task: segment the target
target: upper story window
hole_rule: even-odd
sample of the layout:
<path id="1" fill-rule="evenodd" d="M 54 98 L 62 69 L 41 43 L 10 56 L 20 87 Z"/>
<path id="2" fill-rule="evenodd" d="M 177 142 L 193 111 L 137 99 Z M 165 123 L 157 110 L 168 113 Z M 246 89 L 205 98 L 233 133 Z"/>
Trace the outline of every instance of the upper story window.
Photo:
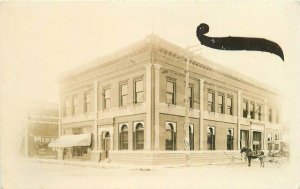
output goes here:
<path id="1" fill-rule="evenodd" d="M 227 150 L 233 150 L 234 146 L 233 139 L 234 141 L 234 129 L 227 129 Z"/>
<path id="2" fill-rule="evenodd" d="M 76 114 L 74 115 L 78 114 L 79 110 L 77 109 L 79 109 L 78 104 L 78 95 L 74 95 L 73 98 L 73 114 Z"/>
<path id="3" fill-rule="evenodd" d="M 255 109 L 254 103 L 250 103 L 250 115 L 251 119 L 254 119 L 255 117 L 255 111 L 254 107 Z"/>
<path id="4" fill-rule="evenodd" d="M 121 84 L 120 87 L 120 106 L 125 106 L 127 105 L 128 93 L 128 85 L 126 82 L 125 84 Z"/>
<path id="5" fill-rule="evenodd" d="M 227 96 L 226 108 L 227 114 L 232 115 L 233 115 L 233 108 L 232 110 L 233 106 L 232 107 L 233 100 L 232 102 L 233 98 L 232 96 Z"/>
<path id="6" fill-rule="evenodd" d="M 224 94 L 219 93 L 218 96 L 218 113 L 224 113 Z"/>
<path id="7" fill-rule="evenodd" d="M 91 91 L 88 91 L 84 93 L 84 112 L 91 112 Z"/>
<path id="8" fill-rule="evenodd" d="M 255 113 L 256 113 L 256 119 L 261 120 L 261 105 L 257 105 Z"/>
<path id="9" fill-rule="evenodd" d="M 64 102 L 64 115 L 66 116 L 70 114 L 71 107 L 70 106 L 70 99 L 68 98 L 66 98 Z"/>
<path id="10" fill-rule="evenodd" d="M 173 81 L 167 81 L 167 104 L 175 104 L 175 82 Z"/>
<path id="11" fill-rule="evenodd" d="M 142 103 L 144 100 L 144 91 L 143 80 L 138 80 L 134 81 L 134 102 L 135 104 Z"/>
<path id="12" fill-rule="evenodd" d="M 208 111 L 210 112 L 214 112 L 214 92 L 209 91 L 208 94 Z"/>
<path id="13" fill-rule="evenodd" d="M 193 108 L 194 102 L 193 104 L 194 100 L 194 91 L 193 93 L 194 89 L 193 86 L 190 86 L 188 92 L 189 106 L 191 108 Z"/>
<path id="14" fill-rule="evenodd" d="M 207 150 L 215 150 L 215 127 L 209 127 L 211 126 L 207 127 Z"/>
<path id="15" fill-rule="evenodd" d="M 279 121 L 279 112 L 277 108 L 276 110 L 276 122 L 278 125 Z"/>
<path id="16" fill-rule="evenodd" d="M 111 90 L 109 87 L 108 89 L 104 89 L 104 109 L 108 109 L 111 108 Z"/>
<path id="17" fill-rule="evenodd" d="M 267 118 L 269 118 L 269 122 L 272 122 L 272 109 L 270 108 L 268 113 L 269 117 Z"/>
<path id="18" fill-rule="evenodd" d="M 249 101 L 245 100 L 243 102 L 243 117 L 246 118 L 247 118 L 248 112 L 248 102 Z"/>

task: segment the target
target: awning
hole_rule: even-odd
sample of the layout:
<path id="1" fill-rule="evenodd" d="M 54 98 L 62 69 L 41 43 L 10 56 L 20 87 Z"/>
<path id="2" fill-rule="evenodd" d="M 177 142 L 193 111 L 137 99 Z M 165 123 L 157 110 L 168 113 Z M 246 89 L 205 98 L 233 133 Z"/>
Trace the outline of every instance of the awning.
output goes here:
<path id="1" fill-rule="evenodd" d="M 80 134 L 76 135 L 64 135 L 60 137 L 55 141 L 50 142 L 48 145 L 48 147 L 65 147 L 82 146 L 90 146 L 91 142 L 91 134 Z"/>

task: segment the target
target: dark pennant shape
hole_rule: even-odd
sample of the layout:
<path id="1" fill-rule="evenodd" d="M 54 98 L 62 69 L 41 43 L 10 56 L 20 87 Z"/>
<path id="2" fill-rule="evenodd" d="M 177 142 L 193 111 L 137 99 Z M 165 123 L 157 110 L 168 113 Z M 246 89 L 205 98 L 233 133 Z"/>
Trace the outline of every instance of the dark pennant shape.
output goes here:
<path id="1" fill-rule="evenodd" d="M 240 50 L 255 51 L 259 51 L 272 53 L 278 55 L 284 62 L 284 55 L 282 50 L 280 46 L 276 43 L 272 41 L 262 38 L 258 38 L 236 37 L 210 37 L 203 34 L 205 34 L 209 32 L 209 27 L 206 23 L 201 23 L 197 28 L 196 35 L 201 44 L 211 48 L 222 50 Z"/>

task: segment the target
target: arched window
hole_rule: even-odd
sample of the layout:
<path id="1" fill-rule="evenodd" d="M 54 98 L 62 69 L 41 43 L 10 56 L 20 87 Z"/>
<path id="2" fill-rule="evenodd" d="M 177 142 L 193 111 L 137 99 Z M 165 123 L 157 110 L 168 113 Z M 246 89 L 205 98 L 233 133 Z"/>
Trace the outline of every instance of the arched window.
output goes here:
<path id="1" fill-rule="evenodd" d="M 104 150 L 108 151 L 110 148 L 110 136 L 109 132 L 105 131 L 103 133 L 103 150 Z"/>
<path id="2" fill-rule="evenodd" d="M 207 130 L 207 150 L 215 150 L 215 128 L 213 127 L 208 127 Z"/>
<path id="3" fill-rule="evenodd" d="M 136 150 L 140 150 L 144 149 L 144 127 L 142 123 L 139 122 L 135 124 L 134 140 L 135 144 L 135 148 Z"/>
<path id="4" fill-rule="evenodd" d="M 167 122 L 166 125 L 166 141 L 165 146 L 166 144 L 166 150 L 176 150 L 176 127 L 175 123 L 173 123 Z"/>
<path id="5" fill-rule="evenodd" d="M 120 136 L 120 149 L 123 150 L 127 150 L 128 148 L 128 126 L 125 124 L 124 123 L 121 127 Z"/>
<path id="6" fill-rule="evenodd" d="M 189 127 L 189 138 L 190 150 L 194 150 L 194 125 L 190 124 Z"/>
<path id="7" fill-rule="evenodd" d="M 227 150 L 233 150 L 233 138 L 234 136 L 233 129 L 227 129 Z"/>

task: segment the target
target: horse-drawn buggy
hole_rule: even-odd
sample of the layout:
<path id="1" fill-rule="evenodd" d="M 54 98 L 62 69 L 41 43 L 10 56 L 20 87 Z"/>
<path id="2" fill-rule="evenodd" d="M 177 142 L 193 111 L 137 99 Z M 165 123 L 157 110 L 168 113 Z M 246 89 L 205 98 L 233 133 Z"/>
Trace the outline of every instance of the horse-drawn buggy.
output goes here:
<path id="1" fill-rule="evenodd" d="M 248 166 L 251 166 L 251 160 L 254 159 L 258 159 L 260 162 L 260 166 L 263 167 L 267 164 L 267 165 L 272 166 L 279 166 L 283 163 L 288 161 L 289 155 L 288 144 L 285 142 L 276 142 L 278 143 L 272 142 L 274 143 L 268 143 L 270 144 L 268 150 L 269 150 L 267 154 L 266 155 L 264 151 L 260 151 L 258 150 L 252 151 L 251 149 L 244 147 L 242 148 L 240 152 L 246 154 L 246 156 L 245 156 L 248 161 Z"/>

